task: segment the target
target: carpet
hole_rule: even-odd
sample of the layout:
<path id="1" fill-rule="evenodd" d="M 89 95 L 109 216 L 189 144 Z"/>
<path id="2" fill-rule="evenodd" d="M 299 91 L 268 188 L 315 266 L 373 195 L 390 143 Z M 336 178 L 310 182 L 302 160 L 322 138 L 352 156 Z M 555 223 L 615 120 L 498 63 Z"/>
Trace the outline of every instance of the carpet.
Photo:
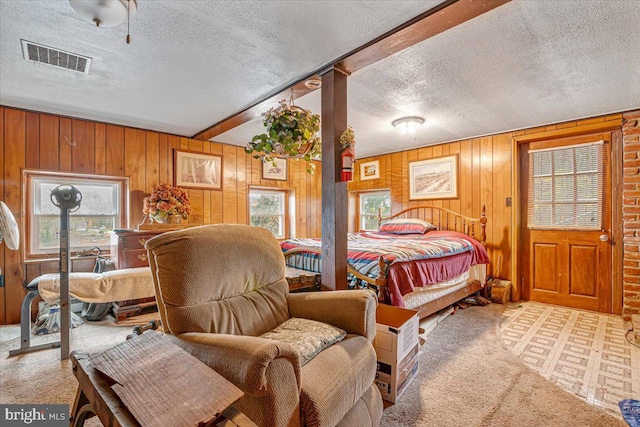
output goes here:
<path id="1" fill-rule="evenodd" d="M 499 325 L 503 307 L 496 305 L 484 307 L 470 307 L 447 318 L 431 333 L 422 349 L 418 378 L 414 379 L 399 402 L 385 410 L 382 426 L 568 426 L 623 426 L 627 424 L 592 407 L 570 394 L 553 385 L 523 364 L 502 342 L 499 335 Z M 61 362 L 59 348 L 8 358 L 8 349 L 18 348 L 19 340 L 15 336 L 16 326 L 0 327 L 0 403 L 72 403 L 77 385 L 69 360 Z M 92 352 L 100 351 L 124 341 L 134 325 L 145 323 L 158 315 L 150 314 L 115 325 L 111 322 L 88 322 L 72 331 L 71 348 Z M 36 337 L 36 345 L 46 339 L 58 339 L 58 334 L 46 338 Z M 93 418 L 90 425 L 100 425 Z"/>
<path id="2" fill-rule="evenodd" d="M 502 341 L 499 329 L 503 305 L 492 304 L 485 307 L 470 307 L 446 318 L 429 336 L 421 351 L 418 375 L 408 387 L 398 402 L 385 410 L 381 425 L 386 427 L 413 426 L 506 426 L 563 426 L 627 426 L 624 422 L 609 415 L 589 405 L 575 396 L 557 387 L 526 366 Z"/>
<path id="3" fill-rule="evenodd" d="M 34 404 L 67 404 L 72 405 L 78 383 L 72 372 L 70 360 L 60 361 L 60 349 L 51 349 L 12 357 L 8 357 L 8 351 L 19 347 L 19 326 L 0 326 L 0 402 L 7 404 L 29 403 Z M 159 317 L 157 312 L 124 320 L 116 324 L 111 317 L 99 322 L 87 322 L 71 331 L 71 350 L 81 350 L 89 352 L 99 352 L 125 341 L 127 335 L 131 334 L 133 326 L 142 324 Z M 31 344 L 35 345 L 60 339 L 60 334 L 31 337 Z"/>

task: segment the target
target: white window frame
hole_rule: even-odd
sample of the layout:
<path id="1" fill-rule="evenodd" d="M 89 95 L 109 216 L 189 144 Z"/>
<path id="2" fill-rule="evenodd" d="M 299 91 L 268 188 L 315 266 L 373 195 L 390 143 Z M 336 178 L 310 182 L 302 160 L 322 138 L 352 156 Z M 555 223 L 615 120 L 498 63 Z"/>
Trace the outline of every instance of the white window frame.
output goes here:
<path id="1" fill-rule="evenodd" d="M 287 204 L 289 203 L 288 198 L 288 191 L 281 189 L 272 189 L 253 187 L 249 189 L 249 224 L 251 224 L 251 219 L 254 217 L 271 217 L 276 216 L 280 217 L 280 233 L 273 235 L 278 239 L 283 239 L 287 238 L 288 218 L 288 211 Z M 254 214 L 251 212 L 250 199 L 252 194 L 276 195 L 280 197 L 281 203 L 281 209 L 279 214 Z"/>
<path id="2" fill-rule="evenodd" d="M 92 215 L 82 214 L 81 217 L 114 217 L 114 229 L 126 228 L 128 224 L 129 179 L 125 177 L 52 172 L 33 170 L 23 170 L 23 186 L 24 190 L 23 205 L 25 214 L 24 223 L 28 232 L 23 233 L 24 261 L 39 261 L 58 258 L 59 252 L 58 248 L 49 248 L 37 249 L 41 246 L 37 240 L 39 235 L 37 220 L 42 217 L 55 217 L 59 220 L 59 212 L 55 214 L 39 214 L 36 208 L 42 197 L 47 197 L 36 187 L 43 184 L 69 184 L 80 188 L 84 185 L 104 184 L 113 185 L 116 192 L 114 209 L 115 215 Z M 75 252 L 92 248 L 98 246 L 105 254 L 110 250 L 110 243 L 99 245 L 75 246 L 72 238 L 70 251 Z M 72 211 L 70 217 L 76 216 Z"/>
<path id="3" fill-rule="evenodd" d="M 389 204 L 391 205 L 391 190 L 377 190 L 375 191 L 370 191 L 360 192 L 358 195 L 358 212 L 359 230 L 366 231 L 377 231 L 377 229 L 367 229 L 365 226 L 366 222 L 366 218 L 375 217 L 377 224 L 378 217 L 378 213 L 372 214 L 367 214 L 363 213 L 363 209 L 364 205 L 363 198 L 371 196 L 387 196 L 389 199 Z"/>
<path id="4" fill-rule="evenodd" d="M 573 172 L 556 172 L 552 159 L 551 172 L 547 174 L 534 176 L 533 171 L 533 162 L 530 166 L 529 177 L 529 196 L 528 229 L 549 230 L 553 229 L 568 230 L 596 230 L 602 228 L 606 178 L 604 164 L 607 160 L 606 145 L 604 140 L 542 149 L 528 150 L 529 155 L 541 152 L 550 152 L 552 156 L 554 151 L 570 150 L 585 146 L 597 146 L 599 150 L 598 155 L 602 157 L 597 164 L 598 170 L 580 172 L 576 171 L 576 159 L 574 150 Z M 556 199 L 555 185 L 558 177 L 572 177 L 575 185 L 578 176 L 596 175 L 598 185 L 597 200 L 580 200 L 575 189 L 572 194 L 572 198 L 560 201 Z M 586 225 L 577 225 L 577 207 L 584 204 L 597 204 L 596 222 L 592 226 Z M 551 182 L 551 199 L 547 201 L 534 201 L 535 190 L 534 183 L 535 178 L 549 178 Z M 560 206 L 572 206 L 574 213 L 572 224 L 556 224 L 556 209 Z M 551 207 L 551 224 L 535 224 L 535 208 L 541 205 Z"/>

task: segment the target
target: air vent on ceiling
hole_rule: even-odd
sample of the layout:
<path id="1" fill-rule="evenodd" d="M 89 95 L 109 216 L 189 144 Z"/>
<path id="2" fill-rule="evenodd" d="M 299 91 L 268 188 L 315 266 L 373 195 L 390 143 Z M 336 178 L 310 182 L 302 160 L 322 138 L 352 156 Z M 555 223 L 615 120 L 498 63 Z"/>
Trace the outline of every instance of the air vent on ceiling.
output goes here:
<path id="1" fill-rule="evenodd" d="M 32 61 L 51 65 L 57 67 L 88 74 L 89 69 L 92 59 L 88 57 L 64 51 L 21 39 L 24 59 Z"/>

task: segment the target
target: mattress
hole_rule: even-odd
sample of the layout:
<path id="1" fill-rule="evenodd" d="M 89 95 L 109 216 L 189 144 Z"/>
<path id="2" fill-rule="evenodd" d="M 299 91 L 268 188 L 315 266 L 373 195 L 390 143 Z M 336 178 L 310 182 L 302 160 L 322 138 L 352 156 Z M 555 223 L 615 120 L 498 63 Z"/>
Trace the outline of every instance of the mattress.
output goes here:
<path id="1" fill-rule="evenodd" d="M 458 276 L 449 280 L 422 287 L 415 287 L 413 292 L 404 295 L 403 298 L 405 308 L 414 309 L 424 304 L 440 298 L 465 287 L 470 280 L 477 280 L 484 285 L 486 281 L 486 264 L 477 264 L 469 268 L 469 270 Z"/>
<path id="2" fill-rule="evenodd" d="M 155 297 L 155 290 L 150 267 L 141 267 L 108 271 L 103 273 L 75 272 L 69 273 L 69 290 L 71 297 L 76 298 L 84 302 L 95 303 L 102 303 Z M 60 289 L 60 276 L 57 272 L 53 274 L 45 274 L 33 280 L 38 280 L 38 291 L 43 300 L 49 303 L 58 302 Z"/>

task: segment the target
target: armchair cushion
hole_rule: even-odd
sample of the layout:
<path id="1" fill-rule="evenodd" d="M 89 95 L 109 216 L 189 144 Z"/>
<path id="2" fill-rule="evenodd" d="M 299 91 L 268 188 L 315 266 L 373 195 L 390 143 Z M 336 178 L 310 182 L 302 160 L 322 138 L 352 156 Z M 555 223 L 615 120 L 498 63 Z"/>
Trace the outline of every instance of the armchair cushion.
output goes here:
<path id="1" fill-rule="evenodd" d="M 335 426 L 354 406 L 359 400 L 372 386 L 376 372 L 376 356 L 374 348 L 364 337 L 355 335 L 348 335 L 345 339 L 322 351 L 301 369 L 302 390 L 300 400 L 300 404 L 305 426 L 313 427 Z"/>
<path id="2" fill-rule="evenodd" d="M 291 317 L 305 318 L 333 325 L 344 330 L 348 333 L 360 335 L 373 342 L 376 330 L 375 319 L 377 299 L 374 293 L 368 290 L 347 290 L 345 291 L 320 292 L 289 294 L 288 301 L 289 313 Z"/>
<path id="3" fill-rule="evenodd" d="M 198 332 L 219 331 L 226 334 L 251 335 L 257 336 L 274 328 L 289 318 L 286 301 L 286 296 L 288 292 L 286 281 L 282 281 L 236 296 L 220 300 L 206 301 L 192 305 L 171 305 L 168 295 L 164 298 L 167 330 L 174 334 L 178 334 L 186 332 Z"/>
<path id="4" fill-rule="evenodd" d="M 325 348 L 343 339 L 346 335 L 345 331 L 328 324 L 307 319 L 291 318 L 272 330 L 260 336 L 264 338 L 290 344 L 300 355 L 302 367 L 321 351 Z"/>
<path id="5" fill-rule="evenodd" d="M 164 233 L 147 241 L 145 245 L 147 249 L 156 292 L 160 316 L 165 330 L 175 335 L 187 332 L 202 332 L 250 335 L 257 336 L 274 328 L 289 318 L 287 303 L 288 286 L 284 277 L 285 267 L 284 257 L 277 241 L 269 231 L 263 228 L 229 224 L 217 224 Z"/>
<path id="6" fill-rule="evenodd" d="M 383 403 L 380 392 L 375 384 L 368 389 L 354 406 L 340 422 L 337 427 L 349 427 L 353 426 L 364 427 L 377 427 L 380 422 L 383 410 Z"/>

